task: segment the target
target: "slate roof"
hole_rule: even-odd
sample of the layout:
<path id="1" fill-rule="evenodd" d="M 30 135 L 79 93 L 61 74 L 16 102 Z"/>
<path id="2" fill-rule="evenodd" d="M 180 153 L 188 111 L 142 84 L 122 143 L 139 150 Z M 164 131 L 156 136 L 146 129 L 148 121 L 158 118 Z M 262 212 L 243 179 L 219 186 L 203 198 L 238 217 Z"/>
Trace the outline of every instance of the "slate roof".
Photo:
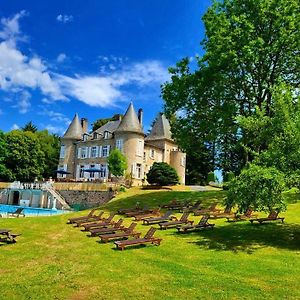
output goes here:
<path id="1" fill-rule="evenodd" d="M 142 127 L 140 123 L 137 115 L 134 109 L 132 102 L 131 102 L 127 110 L 118 127 L 115 131 L 116 132 L 134 132 L 142 134 L 144 134 Z"/>
<path id="2" fill-rule="evenodd" d="M 76 113 L 72 121 L 67 130 L 63 136 L 63 138 L 78 139 L 78 140 L 82 139 L 83 130 L 77 113 Z"/>
<path id="3" fill-rule="evenodd" d="M 150 133 L 145 139 L 145 141 L 157 140 L 164 139 L 172 140 L 170 124 L 164 114 L 159 113 L 153 126 Z"/>

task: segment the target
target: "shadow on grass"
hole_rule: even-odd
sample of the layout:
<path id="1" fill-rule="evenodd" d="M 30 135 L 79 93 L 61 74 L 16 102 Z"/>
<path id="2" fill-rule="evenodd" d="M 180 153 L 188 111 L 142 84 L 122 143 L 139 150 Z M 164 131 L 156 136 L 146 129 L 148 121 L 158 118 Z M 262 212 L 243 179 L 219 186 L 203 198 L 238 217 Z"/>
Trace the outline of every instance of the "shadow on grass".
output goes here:
<path id="1" fill-rule="evenodd" d="M 130 208 L 134 208 L 137 202 L 142 206 L 147 206 L 152 208 L 157 207 L 162 204 L 166 204 L 175 199 L 180 202 L 184 202 L 188 200 L 194 201 L 202 199 L 204 205 L 208 205 L 217 199 L 221 204 L 223 199 L 225 195 L 223 192 L 216 191 L 206 192 L 180 191 L 159 191 L 143 194 L 139 194 L 114 201 L 112 201 L 104 205 L 103 208 L 108 209 L 111 211 L 118 211 L 119 209 Z"/>
<path id="2" fill-rule="evenodd" d="M 180 234 L 176 233 L 177 237 L 186 238 L 188 235 L 190 239 L 191 236 L 201 238 L 194 242 L 190 242 L 206 249 L 221 251 L 245 252 L 251 255 L 255 250 L 267 247 L 273 247 L 282 249 L 295 250 L 295 251 L 300 250 L 300 225 L 296 224 L 273 224 L 253 225 L 246 223 L 248 224 L 232 224 L 224 226 L 216 227 L 212 230 L 200 231 L 187 234 Z"/>
<path id="3" fill-rule="evenodd" d="M 284 198 L 287 203 L 289 204 L 293 204 L 297 203 L 300 199 L 300 194 L 298 193 L 286 193 L 285 195 L 284 193 Z"/>

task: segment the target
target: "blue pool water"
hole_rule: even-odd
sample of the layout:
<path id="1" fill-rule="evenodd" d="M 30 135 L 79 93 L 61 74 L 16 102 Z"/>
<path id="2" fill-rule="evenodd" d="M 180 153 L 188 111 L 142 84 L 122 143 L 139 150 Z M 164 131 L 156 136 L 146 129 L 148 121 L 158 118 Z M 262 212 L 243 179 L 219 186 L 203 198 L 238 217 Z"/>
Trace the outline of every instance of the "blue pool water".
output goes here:
<path id="1" fill-rule="evenodd" d="M 49 216 L 62 214 L 67 213 L 71 212 L 70 211 L 64 210 L 57 210 L 40 208 L 24 207 L 23 214 L 24 212 L 25 216 Z M 11 213 L 16 211 L 19 208 L 24 206 L 6 205 L 0 204 L 0 214 L 4 215 L 3 216 L 7 215 L 7 213 Z"/>

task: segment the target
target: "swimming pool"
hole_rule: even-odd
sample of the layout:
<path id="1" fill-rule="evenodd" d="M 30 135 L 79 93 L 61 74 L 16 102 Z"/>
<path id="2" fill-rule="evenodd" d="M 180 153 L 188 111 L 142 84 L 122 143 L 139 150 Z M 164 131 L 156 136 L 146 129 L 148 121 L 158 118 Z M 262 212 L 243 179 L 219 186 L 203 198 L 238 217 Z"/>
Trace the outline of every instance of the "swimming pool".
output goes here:
<path id="1" fill-rule="evenodd" d="M 17 209 L 21 207 L 24 208 L 23 212 L 25 215 L 26 216 L 49 216 L 63 214 L 71 212 L 67 210 L 59 210 L 40 208 L 36 208 L 20 206 L 10 205 L 6 205 L 0 204 L 0 214 L 4 217 L 8 216 L 7 215 L 7 213 L 11 213 L 16 211 Z"/>

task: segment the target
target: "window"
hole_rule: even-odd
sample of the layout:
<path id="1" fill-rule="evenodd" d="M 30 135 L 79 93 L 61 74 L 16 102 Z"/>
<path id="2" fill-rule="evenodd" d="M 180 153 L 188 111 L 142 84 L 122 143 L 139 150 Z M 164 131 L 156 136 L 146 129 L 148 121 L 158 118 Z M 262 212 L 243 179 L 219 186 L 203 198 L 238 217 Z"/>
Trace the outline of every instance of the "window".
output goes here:
<path id="1" fill-rule="evenodd" d="M 99 174 L 100 178 L 106 178 L 106 173 L 107 175 L 106 169 L 107 171 L 106 165 L 102 164 L 101 163 L 100 170 L 101 170 Z"/>
<path id="2" fill-rule="evenodd" d="M 60 158 L 64 158 L 65 156 L 65 146 L 63 145 L 61 145 L 60 154 Z"/>
<path id="3" fill-rule="evenodd" d="M 155 150 L 154 149 L 150 149 L 150 156 L 149 154 L 150 158 L 154 159 L 155 155 Z"/>
<path id="4" fill-rule="evenodd" d="M 108 145 L 106 145 L 102 147 L 102 157 L 106 157 L 109 156 L 109 150 L 110 146 Z"/>
<path id="5" fill-rule="evenodd" d="M 139 177 L 139 180 L 142 176 L 142 168 L 141 164 L 136 164 L 136 175 L 138 179 Z"/>
<path id="6" fill-rule="evenodd" d="M 59 165 L 58 169 L 61 170 L 67 171 L 67 165 Z M 58 172 L 57 177 L 60 178 L 66 178 L 66 174 L 59 174 Z"/>
<path id="7" fill-rule="evenodd" d="M 104 131 L 104 139 L 108 139 L 109 137 L 109 132 L 108 131 Z"/>
<path id="8" fill-rule="evenodd" d="M 86 158 L 87 156 L 87 147 L 82 147 L 81 150 L 81 158 Z"/>
<path id="9" fill-rule="evenodd" d="M 123 139 L 120 139 L 116 140 L 116 148 L 122 152 L 123 152 Z"/>
<path id="10" fill-rule="evenodd" d="M 99 133 L 95 132 L 93 134 L 93 139 L 97 139 L 98 138 L 98 134 Z"/>
<path id="11" fill-rule="evenodd" d="M 80 165 L 79 176 L 79 178 L 84 178 L 84 165 Z"/>
<path id="12" fill-rule="evenodd" d="M 86 135 L 88 134 L 84 134 L 83 137 L 83 141 L 87 141 L 88 136 Z"/>
<path id="13" fill-rule="evenodd" d="M 146 152 L 144 152 L 143 155 L 143 161 L 146 161 Z"/>
<path id="14" fill-rule="evenodd" d="M 137 150 L 136 155 L 139 156 L 143 156 L 143 149 L 144 151 L 143 146 L 143 142 L 142 140 L 138 140 Z"/>
<path id="15" fill-rule="evenodd" d="M 91 146 L 91 158 L 95 158 L 97 155 L 97 146 L 93 146 L 92 148 Z"/>

